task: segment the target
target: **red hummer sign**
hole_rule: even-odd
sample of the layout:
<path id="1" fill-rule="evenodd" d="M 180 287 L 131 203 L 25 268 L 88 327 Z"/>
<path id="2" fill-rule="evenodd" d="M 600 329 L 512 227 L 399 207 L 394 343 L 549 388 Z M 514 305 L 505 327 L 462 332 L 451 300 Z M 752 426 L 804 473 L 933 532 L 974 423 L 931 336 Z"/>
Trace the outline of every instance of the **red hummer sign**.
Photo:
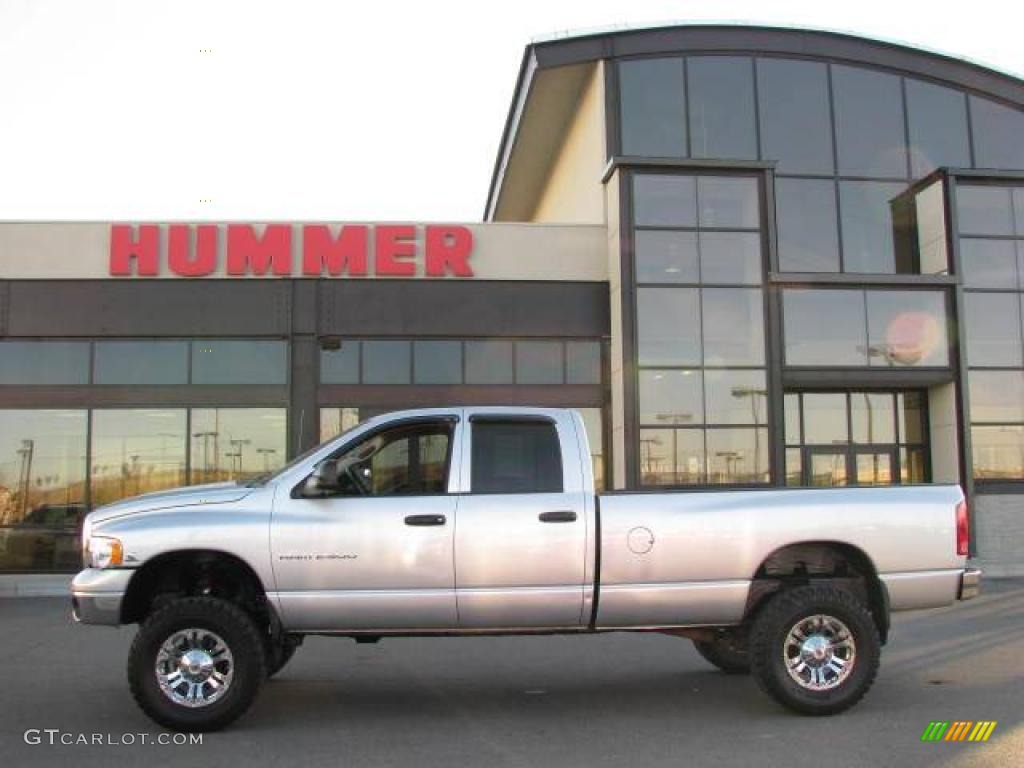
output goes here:
<path id="1" fill-rule="evenodd" d="M 109 274 L 118 277 L 158 277 L 163 271 L 182 277 L 203 277 L 221 273 L 234 277 L 261 276 L 292 277 L 473 277 L 469 262 L 473 248 L 473 232 L 463 225 L 351 224 L 332 226 L 324 224 L 266 224 L 219 224 L 119 225 L 110 228 Z"/>

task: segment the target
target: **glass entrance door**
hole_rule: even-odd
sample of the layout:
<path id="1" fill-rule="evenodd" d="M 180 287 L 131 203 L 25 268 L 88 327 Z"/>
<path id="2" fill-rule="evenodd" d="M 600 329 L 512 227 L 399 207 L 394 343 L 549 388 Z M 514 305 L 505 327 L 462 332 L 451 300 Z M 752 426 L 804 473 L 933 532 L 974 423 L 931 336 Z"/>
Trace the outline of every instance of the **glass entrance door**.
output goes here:
<path id="1" fill-rule="evenodd" d="M 847 451 L 843 448 L 819 447 L 807 447 L 805 452 L 803 485 L 817 487 L 841 487 L 848 484 Z"/>
<path id="2" fill-rule="evenodd" d="M 894 469 L 897 465 L 896 461 L 897 457 L 895 445 L 884 448 L 856 448 L 853 452 L 855 464 L 855 481 L 857 485 L 891 485 L 899 480 Z"/>

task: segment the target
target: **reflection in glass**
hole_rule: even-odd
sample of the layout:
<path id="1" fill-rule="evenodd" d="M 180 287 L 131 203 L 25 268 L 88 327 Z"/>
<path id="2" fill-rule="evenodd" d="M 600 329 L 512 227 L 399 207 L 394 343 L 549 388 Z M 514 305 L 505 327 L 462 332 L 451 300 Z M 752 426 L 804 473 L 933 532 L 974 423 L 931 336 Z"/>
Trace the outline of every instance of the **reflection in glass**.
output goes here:
<path id="1" fill-rule="evenodd" d="M 862 366 L 867 364 L 867 345 L 864 295 L 861 291 L 843 290 L 818 290 L 786 289 L 783 293 L 784 314 L 785 360 L 788 366 Z"/>
<path id="2" fill-rule="evenodd" d="M 925 454 L 923 448 L 901 446 L 899 450 L 900 456 L 900 481 L 904 484 L 914 484 L 927 482 L 927 476 L 925 462 Z"/>
<path id="3" fill-rule="evenodd" d="M 638 283 L 696 283 L 700 280 L 698 268 L 697 234 L 693 231 L 637 230 L 634 236 L 634 241 L 636 268 L 636 279 Z"/>
<path id="4" fill-rule="evenodd" d="M 287 343 L 282 341 L 264 341 L 212 339 L 192 342 L 192 384 L 247 384 L 280 385 L 287 383 Z"/>
<path id="5" fill-rule="evenodd" d="M 414 376 L 416 384 L 457 384 L 462 382 L 462 345 L 460 341 L 414 341 Z"/>
<path id="6" fill-rule="evenodd" d="M 94 506 L 110 503 L 116 500 L 158 490 L 186 485 L 186 413 L 184 409 L 108 409 L 93 411 L 90 478 L 91 482 L 91 500 Z"/>
<path id="7" fill-rule="evenodd" d="M 467 341 L 464 348 L 466 384 L 513 384 L 514 358 L 514 344 L 510 341 L 490 340 L 492 341 Z"/>
<path id="8" fill-rule="evenodd" d="M 689 88 L 689 119 L 692 157 L 701 158 L 729 158 L 752 159 L 757 157 L 755 126 L 753 68 L 750 58 L 719 56 L 695 56 L 687 59 L 687 80 Z"/>
<path id="9" fill-rule="evenodd" d="M 976 166 L 980 168 L 1015 169 L 1024 169 L 1024 143 L 1021 139 L 1024 134 L 1024 112 L 992 101 L 970 95 L 971 122 L 975 153 Z"/>
<path id="10" fill-rule="evenodd" d="M 706 369 L 704 374 L 706 421 L 710 424 L 767 424 L 768 396 L 765 372 L 761 370 L 736 370 Z"/>
<path id="11" fill-rule="evenodd" d="M 189 346 L 187 341 L 97 341 L 94 345 L 94 383 L 104 385 L 179 385 L 188 383 L 188 368 Z"/>
<path id="12" fill-rule="evenodd" d="M 980 480 L 1007 480 L 1024 479 L 1024 426 L 972 426 L 971 430 L 974 477 Z"/>
<path id="13" fill-rule="evenodd" d="M 410 342 L 405 340 L 368 340 L 362 342 L 362 382 L 366 384 L 410 384 L 411 376 Z"/>
<path id="14" fill-rule="evenodd" d="M 815 180 L 778 178 L 775 187 L 780 269 L 789 272 L 838 272 L 840 267 L 835 190 L 835 182 L 828 180 Z"/>
<path id="15" fill-rule="evenodd" d="M 0 385 L 35 385 L 58 384 L 68 385 L 87 384 L 89 380 L 89 344 L 81 342 L 39 341 L 0 341 Z"/>
<path id="16" fill-rule="evenodd" d="M 896 442 L 895 425 L 895 410 L 894 395 L 887 393 L 850 392 L 852 436 L 854 442 L 868 444 L 891 444 Z"/>
<path id="17" fill-rule="evenodd" d="M 856 481 L 858 485 L 890 485 L 894 481 L 891 452 L 885 451 L 856 453 L 856 470 L 857 476 Z"/>
<path id="18" fill-rule="evenodd" d="M 603 448 L 603 428 L 602 413 L 600 408 L 579 408 L 588 441 L 595 484 L 595 489 L 599 492 L 605 490 L 604 453 Z"/>
<path id="19" fill-rule="evenodd" d="M 764 342 L 762 294 L 760 290 L 740 288 L 705 288 L 702 292 L 702 301 L 704 356 L 704 365 L 760 365 L 764 363 Z"/>
<path id="20" fill-rule="evenodd" d="M 949 366 L 945 293 L 936 291 L 898 291 L 877 290 L 866 292 L 868 321 L 869 365 L 886 367 Z"/>
<path id="21" fill-rule="evenodd" d="M 840 181 L 840 203 L 843 252 L 843 271 L 850 273 L 882 273 L 891 274 L 905 269 L 897 269 L 894 242 L 895 235 L 892 201 L 905 190 L 904 185 L 896 183 L 852 181 Z"/>
<path id="22" fill-rule="evenodd" d="M 970 412 L 971 422 L 1024 422 L 1024 371 L 993 371 L 971 370 L 968 375 Z"/>
<path id="23" fill-rule="evenodd" d="M 641 370 L 638 374 L 639 423 L 653 425 L 677 425 L 700 424 L 703 420 L 702 376 L 700 370 Z"/>
<path id="24" fill-rule="evenodd" d="M 842 393 L 806 393 L 802 395 L 803 405 L 804 443 L 810 445 L 821 445 L 844 444 L 849 440 L 847 420 L 847 402 L 846 395 Z"/>
<path id="25" fill-rule="evenodd" d="M 625 155 L 681 157 L 686 155 L 686 132 L 683 64 L 681 58 L 663 58 L 619 62 L 618 68 L 622 151 Z"/>
<path id="26" fill-rule="evenodd" d="M 939 167 L 970 167 L 970 160 L 966 107 L 966 101 L 962 92 L 956 90 L 906 77 L 905 82 L 907 104 L 912 174 L 916 178 L 922 177 Z"/>
<path id="27" fill-rule="evenodd" d="M 924 439 L 923 417 L 924 411 L 924 393 L 917 391 L 905 391 L 897 393 L 897 400 L 899 439 L 901 443 L 921 443 Z"/>
<path id="28" fill-rule="evenodd" d="M 762 279 L 762 263 L 760 234 L 751 232 L 716 232 L 700 232 L 700 263 L 701 281 L 705 284 L 760 284 Z"/>
<path id="29" fill-rule="evenodd" d="M 639 364 L 643 366 L 686 366 L 699 365 L 701 360 L 700 333 L 700 306 L 698 289 L 682 288 L 640 288 L 638 292 L 638 352 Z"/>
<path id="30" fill-rule="evenodd" d="M 785 452 L 786 468 L 786 486 L 801 486 L 803 482 L 801 452 L 800 448 L 786 448 Z"/>
<path id="31" fill-rule="evenodd" d="M 810 456 L 810 486 L 815 487 L 842 487 L 847 485 L 848 480 L 847 475 L 846 454 L 839 452 L 829 452 L 811 451 Z"/>
<path id="32" fill-rule="evenodd" d="M 798 394 L 794 393 L 785 393 L 784 398 L 785 442 L 790 445 L 796 445 L 802 442 L 800 427 L 800 398 Z"/>
<path id="33" fill-rule="evenodd" d="M 980 239 L 964 237 L 960 239 L 960 263 L 965 287 L 1004 289 L 1020 286 L 1018 275 L 1017 249 L 1013 240 Z"/>
<path id="34" fill-rule="evenodd" d="M 601 349 L 600 342 L 594 341 L 568 341 L 566 345 L 566 384 L 600 384 L 602 378 Z"/>
<path id="35" fill-rule="evenodd" d="M 561 384 L 564 379 L 564 364 L 562 343 L 557 341 L 518 341 L 516 345 L 516 382 L 520 384 Z"/>
<path id="36" fill-rule="evenodd" d="M 758 191 L 758 185 L 756 179 L 749 177 L 715 176 L 698 176 L 697 181 L 697 195 L 699 203 L 699 226 L 707 228 L 739 228 L 754 229 L 758 227 L 760 222 Z"/>
<path id="37" fill-rule="evenodd" d="M 704 431 L 699 429 L 641 429 L 639 461 L 640 465 L 641 485 L 691 485 L 704 483 Z"/>
<path id="38" fill-rule="evenodd" d="M 322 349 L 320 353 L 320 383 L 335 384 L 358 384 L 360 379 L 360 342 L 355 340 L 346 340 L 341 342 L 340 348 L 335 350 Z"/>
<path id="39" fill-rule="evenodd" d="M 634 177 L 633 192 L 634 223 L 638 226 L 669 226 L 692 227 L 696 225 L 696 179 L 692 176 L 680 176 L 664 174 L 639 174 Z"/>
<path id="40" fill-rule="evenodd" d="M 958 184 L 956 190 L 958 225 L 960 233 L 967 235 L 1014 235 L 1014 220 L 1011 191 L 1007 187 Z"/>
<path id="41" fill-rule="evenodd" d="M 191 484 L 244 480 L 263 473 L 273 471 L 284 464 L 286 456 L 286 411 L 282 408 L 210 408 L 191 410 Z"/>
<path id="42" fill-rule="evenodd" d="M 706 481 L 710 484 L 735 484 L 766 483 L 769 479 L 767 430 L 762 428 L 727 428 L 725 429 L 708 429 L 706 433 L 708 476 Z"/>
<path id="43" fill-rule="evenodd" d="M 827 65 L 816 62 L 776 59 L 758 59 L 757 68 L 761 137 L 764 159 L 776 161 L 778 173 L 809 173 L 832 174 L 834 170 L 828 86 Z"/>
<path id="44" fill-rule="evenodd" d="M 832 65 L 832 76 L 837 150 L 840 175 L 905 178 L 907 174 L 907 159 L 904 135 L 904 118 L 900 79 L 896 76 L 868 69 Z"/>
<path id="45" fill-rule="evenodd" d="M 320 408 L 319 415 L 319 427 L 320 443 L 328 440 L 358 425 L 361 421 L 359 408 L 348 407 Z"/>
<path id="46" fill-rule="evenodd" d="M 85 499 L 87 416 L 85 410 L 0 410 L 0 571 L 74 571 L 80 567 L 79 528 L 86 512 Z"/>
<path id="47" fill-rule="evenodd" d="M 969 365 L 984 367 L 1019 367 L 1023 365 L 1019 298 L 1017 293 L 965 293 L 964 298 L 965 316 L 964 320 L 967 345 L 966 355 Z"/>

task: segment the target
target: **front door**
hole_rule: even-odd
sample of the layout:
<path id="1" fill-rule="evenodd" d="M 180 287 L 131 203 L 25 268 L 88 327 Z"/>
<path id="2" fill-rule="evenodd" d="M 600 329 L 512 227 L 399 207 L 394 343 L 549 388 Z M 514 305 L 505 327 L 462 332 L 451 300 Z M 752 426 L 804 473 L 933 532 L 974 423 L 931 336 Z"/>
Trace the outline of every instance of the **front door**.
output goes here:
<path id="1" fill-rule="evenodd" d="M 271 529 L 271 552 L 283 620 L 289 629 L 337 631 L 351 629 L 419 630 L 457 628 L 453 547 L 457 496 L 449 491 L 450 468 L 457 465 L 459 423 L 455 412 L 449 417 L 408 420 L 373 431 L 341 449 L 331 460 L 338 464 L 339 488 L 320 497 L 300 497 L 289 489 L 279 489 Z"/>
<path id="2" fill-rule="evenodd" d="M 555 420 L 544 418 L 528 419 L 482 413 L 471 417 L 462 456 L 470 456 L 468 471 L 463 473 L 463 486 L 471 490 L 461 497 L 455 547 L 459 620 L 461 628 L 577 628 L 586 621 L 583 615 L 587 534 L 586 498 L 580 457 L 575 451 L 563 456 L 560 446 L 578 446 L 574 423 L 568 412 Z"/>

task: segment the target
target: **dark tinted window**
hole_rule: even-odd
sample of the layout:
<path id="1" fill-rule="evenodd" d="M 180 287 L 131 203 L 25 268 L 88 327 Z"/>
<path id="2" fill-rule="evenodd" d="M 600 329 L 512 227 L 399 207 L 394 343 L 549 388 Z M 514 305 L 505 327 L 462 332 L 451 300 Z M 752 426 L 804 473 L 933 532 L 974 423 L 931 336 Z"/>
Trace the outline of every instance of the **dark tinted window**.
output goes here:
<path id="1" fill-rule="evenodd" d="M 207 340 L 192 342 L 192 384 L 263 384 L 268 385 L 285 384 L 287 380 L 287 347 L 285 342 L 275 341 Z"/>
<path id="2" fill-rule="evenodd" d="M 689 116 L 691 156 L 701 158 L 757 158 L 755 130 L 753 72 L 751 60 L 747 58 L 711 56 L 707 57 L 692 57 L 687 60 L 687 77 L 689 89 Z"/>
<path id="3" fill-rule="evenodd" d="M 516 343 L 516 381 L 520 384 L 562 384 L 564 377 L 564 371 L 563 350 L 561 342 L 553 341 L 521 341 Z"/>
<path id="4" fill-rule="evenodd" d="M 466 384 L 513 384 L 514 358 L 514 344 L 509 341 L 466 341 L 465 349 Z"/>
<path id="5" fill-rule="evenodd" d="M 462 344 L 458 341 L 415 341 L 414 346 L 414 381 L 419 384 L 457 384 L 462 382 Z"/>
<path id="6" fill-rule="evenodd" d="M 355 384 L 360 382 L 360 341 L 345 340 L 341 343 L 341 347 L 336 350 L 322 350 L 320 356 L 320 379 L 322 383 L 339 384 Z"/>
<path id="7" fill-rule="evenodd" d="M 839 170 L 841 174 L 889 177 L 905 177 L 907 173 L 907 160 L 904 142 L 904 117 L 899 77 L 864 69 L 833 65 L 832 70 Z"/>
<path id="8" fill-rule="evenodd" d="M 167 385 L 186 384 L 188 380 L 188 342 L 178 341 L 112 341 L 108 342 L 96 342 L 94 349 L 94 384 Z"/>
<path id="9" fill-rule="evenodd" d="M 682 156 L 686 154 L 686 124 L 684 112 L 684 88 L 682 59 L 651 59 L 623 62 L 619 64 L 622 144 L 623 153 L 629 155 L 662 156 Z"/>
<path id="10" fill-rule="evenodd" d="M 410 342 L 402 340 L 388 341 L 362 341 L 362 381 L 366 384 L 409 384 L 411 377 Z"/>
<path id="11" fill-rule="evenodd" d="M 970 156 L 967 127 L 966 100 L 961 92 L 948 88 L 907 78 L 905 82 L 906 89 L 912 173 L 916 177 L 922 177 L 940 166 L 955 167 L 970 167 Z"/>
<path id="12" fill-rule="evenodd" d="M 338 460 L 339 478 L 345 495 L 387 496 L 439 494 L 447 492 L 448 457 L 451 428 L 450 423 L 430 423 L 399 427 L 375 434 L 344 453 Z"/>
<path id="13" fill-rule="evenodd" d="M 843 249 L 843 271 L 850 273 L 892 273 L 896 271 L 893 200 L 904 190 L 904 185 L 897 183 L 850 181 L 840 181 L 840 202 Z"/>
<path id="14" fill-rule="evenodd" d="M 781 178 L 776 181 L 776 202 L 780 267 L 782 271 L 802 272 L 839 272 L 838 232 L 834 181 L 829 180 L 802 180 Z"/>
<path id="15" fill-rule="evenodd" d="M 566 342 L 566 384 L 601 384 L 601 348 L 598 342 L 590 341 Z"/>
<path id="16" fill-rule="evenodd" d="M 758 62 L 759 113 L 761 122 L 762 153 L 765 159 L 776 161 L 779 172 L 831 174 L 834 170 L 831 123 L 828 95 L 827 67 L 824 63 L 763 59 Z"/>
<path id="17" fill-rule="evenodd" d="M 1024 169 L 1024 112 L 1004 106 L 995 102 L 971 96 L 970 101 L 976 166 L 983 168 L 1014 169 Z"/>
<path id="18" fill-rule="evenodd" d="M 9 341 L 0 343 L 0 385 L 87 384 L 89 376 L 89 344 L 80 342 L 33 342 Z"/>
<path id="19" fill-rule="evenodd" d="M 556 427 L 552 423 L 537 421 L 491 421 L 477 420 L 472 425 L 472 492 L 477 493 L 520 493 L 561 492 L 563 486 L 561 456 Z"/>
<path id="20" fill-rule="evenodd" d="M 635 224 L 639 226 L 675 226 L 692 227 L 696 225 L 696 179 L 692 176 L 679 176 L 647 174 L 636 176 L 634 180 L 634 212 Z"/>

